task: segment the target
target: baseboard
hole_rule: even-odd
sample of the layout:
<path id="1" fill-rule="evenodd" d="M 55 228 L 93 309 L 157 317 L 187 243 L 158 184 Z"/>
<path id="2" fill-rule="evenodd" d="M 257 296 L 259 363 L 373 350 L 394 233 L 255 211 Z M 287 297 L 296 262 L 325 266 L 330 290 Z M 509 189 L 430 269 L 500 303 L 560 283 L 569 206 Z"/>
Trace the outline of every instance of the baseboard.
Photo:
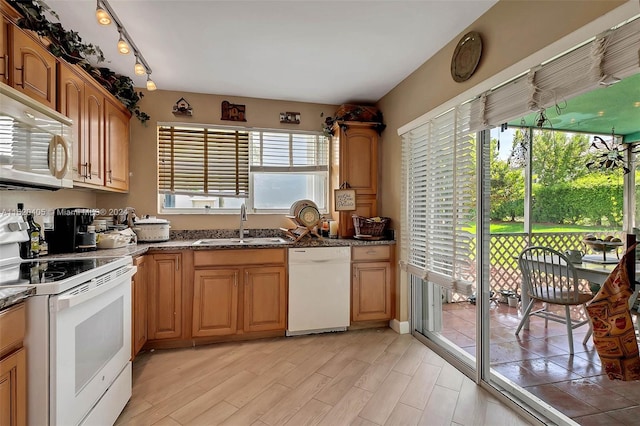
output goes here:
<path id="1" fill-rule="evenodd" d="M 401 322 L 395 319 L 392 319 L 389 323 L 389 327 L 399 334 L 409 334 L 410 332 L 410 328 L 409 323 L 410 322 L 406 321 Z"/>

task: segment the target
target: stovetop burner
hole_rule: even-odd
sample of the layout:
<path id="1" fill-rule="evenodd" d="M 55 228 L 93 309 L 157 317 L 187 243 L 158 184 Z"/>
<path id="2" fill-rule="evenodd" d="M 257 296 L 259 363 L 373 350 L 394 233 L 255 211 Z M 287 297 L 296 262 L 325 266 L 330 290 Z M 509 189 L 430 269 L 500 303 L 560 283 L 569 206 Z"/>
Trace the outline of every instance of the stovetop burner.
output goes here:
<path id="1" fill-rule="evenodd" d="M 50 283 L 64 280 L 92 269 L 105 265 L 118 259 L 119 258 L 90 258 L 88 259 L 49 260 L 25 261 L 11 267 L 3 268 L 0 272 L 0 286 Z"/>

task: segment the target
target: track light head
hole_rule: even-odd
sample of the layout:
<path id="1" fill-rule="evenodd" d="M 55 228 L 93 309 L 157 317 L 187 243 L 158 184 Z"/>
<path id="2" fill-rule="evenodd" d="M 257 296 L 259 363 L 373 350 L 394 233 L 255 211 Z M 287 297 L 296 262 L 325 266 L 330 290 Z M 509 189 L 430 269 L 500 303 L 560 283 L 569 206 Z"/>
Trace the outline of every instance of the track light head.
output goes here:
<path id="1" fill-rule="evenodd" d="M 134 73 L 137 75 L 143 75 L 147 72 L 143 64 L 141 64 L 137 55 L 136 56 L 136 62 L 134 68 Z"/>
<path id="2" fill-rule="evenodd" d="M 147 83 L 146 84 L 147 90 L 152 91 L 156 90 L 157 88 L 156 84 L 151 80 L 150 75 L 150 73 L 146 74 L 148 75 Z"/>
<path id="3" fill-rule="evenodd" d="M 126 41 L 124 39 L 121 32 L 120 33 L 120 37 L 117 46 L 118 51 L 122 54 L 126 54 L 130 53 L 130 48 Z"/>
<path id="4" fill-rule="evenodd" d="M 97 1 L 96 12 L 96 16 L 97 20 L 100 25 L 108 25 L 112 22 L 111 17 L 108 12 L 104 9 L 102 4 L 101 4 L 100 0 Z"/>

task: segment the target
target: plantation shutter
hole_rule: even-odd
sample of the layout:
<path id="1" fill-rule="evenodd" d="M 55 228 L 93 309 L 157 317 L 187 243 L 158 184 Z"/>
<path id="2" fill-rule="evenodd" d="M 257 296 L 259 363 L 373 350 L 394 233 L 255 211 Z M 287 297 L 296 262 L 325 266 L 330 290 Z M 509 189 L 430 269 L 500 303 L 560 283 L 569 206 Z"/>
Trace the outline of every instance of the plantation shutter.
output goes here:
<path id="1" fill-rule="evenodd" d="M 529 72 L 483 94 L 472 102 L 473 118 L 472 128 L 477 129 L 493 127 L 518 117 L 556 105 L 561 105 L 574 97 L 597 88 L 600 82 L 614 77 L 621 79 L 632 75 L 640 71 L 640 17 L 635 20 L 599 35 L 592 40 L 540 65 Z M 527 123 L 534 127 L 537 123 Z"/>
<path id="2" fill-rule="evenodd" d="M 475 166 L 473 152 L 475 145 L 470 129 L 471 105 L 465 104 L 440 116 L 421 126 L 403 135 L 404 196 L 406 200 L 404 210 L 406 229 L 401 265 L 407 271 L 423 279 L 463 294 L 471 294 L 473 282 L 473 236 L 463 229 L 473 221 L 475 193 Z"/>
<path id="3" fill-rule="evenodd" d="M 239 130 L 174 126 L 158 126 L 159 153 L 158 180 L 160 193 L 191 195 L 206 194 L 216 196 L 248 198 L 249 178 L 249 132 Z"/>
<path id="4" fill-rule="evenodd" d="M 252 131 L 251 136 L 252 140 L 251 171 L 256 172 L 328 172 L 328 138 L 322 135 L 314 134 L 280 132 Z"/>

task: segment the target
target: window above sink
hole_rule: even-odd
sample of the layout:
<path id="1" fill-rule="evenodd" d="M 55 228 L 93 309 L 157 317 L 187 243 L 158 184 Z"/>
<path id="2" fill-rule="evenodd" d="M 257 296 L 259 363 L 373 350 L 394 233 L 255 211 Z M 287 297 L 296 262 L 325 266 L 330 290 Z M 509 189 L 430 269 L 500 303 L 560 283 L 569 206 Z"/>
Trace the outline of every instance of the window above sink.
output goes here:
<path id="1" fill-rule="evenodd" d="M 270 214 L 287 213 L 294 202 L 300 199 L 314 200 L 322 214 L 328 212 L 329 139 L 318 132 L 298 132 L 252 129 L 228 126 L 195 126 L 160 123 L 158 127 L 158 163 L 159 213 L 168 214 L 236 213 L 244 202 L 249 212 Z"/>

